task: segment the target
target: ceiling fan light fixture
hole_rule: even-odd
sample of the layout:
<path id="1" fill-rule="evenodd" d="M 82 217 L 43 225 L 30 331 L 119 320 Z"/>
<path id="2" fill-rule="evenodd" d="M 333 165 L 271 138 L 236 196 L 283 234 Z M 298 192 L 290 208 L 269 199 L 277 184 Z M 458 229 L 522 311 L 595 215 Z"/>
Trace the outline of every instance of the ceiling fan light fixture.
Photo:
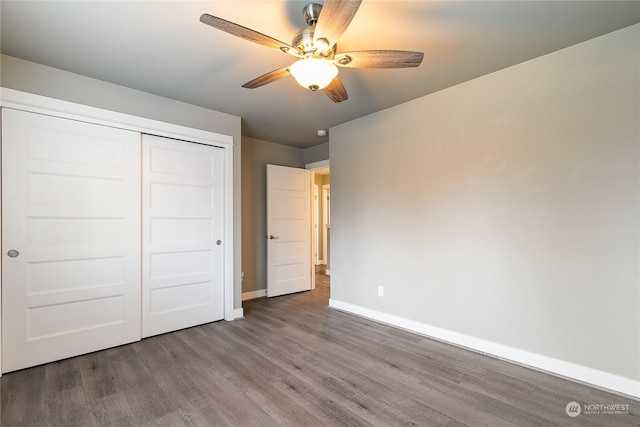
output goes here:
<path id="1" fill-rule="evenodd" d="M 314 56 L 310 56 L 299 60 L 293 63 L 290 67 L 290 72 L 296 80 L 301 86 L 314 91 L 325 88 L 338 75 L 338 68 L 331 62 Z"/>
<path id="2" fill-rule="evenodd" d="M 243 88 L 254 89 L 292 75 L 301 86 L 312 91 L 322 90 L 335 104 L 348 99 L 346 88 L 338 77 L 338 67 L 363 68 L 402 68 L 419 67 L 425 55 L 421 52 L 394 50 L 372 50 L 337 53 L 337 43 L 351 22 L 363 0 L 324 0 L 323 4 L 311 3 L 303 8 L 303 18 L 309 26 L 297 32 L 291 45 L 236 23 L 205 13 L 200 18 L 201 22 L 212 27 L 249 41 L 287 53 L 297 58 L 297 62 L 264 74 L 242 85 Z"/>

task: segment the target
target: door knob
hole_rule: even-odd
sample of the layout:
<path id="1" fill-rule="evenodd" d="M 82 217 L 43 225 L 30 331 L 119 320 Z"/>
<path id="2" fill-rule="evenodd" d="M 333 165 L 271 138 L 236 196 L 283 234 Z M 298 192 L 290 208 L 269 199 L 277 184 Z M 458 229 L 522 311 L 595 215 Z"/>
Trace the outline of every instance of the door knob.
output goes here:
<path id="1" fill-rule="evenodd" d="M 279 239 L 279 237 L 271 235 L 269 235 L 268 238 L 272 240 L 275 239 Z"/>
<path id="2" fill-rule="evenodd" d="M 12 249 L 7 252 L 7 256 L 11 258 L 14 258 L 19 256 L 19 251 L 15 250 L 16 249 Z"/>

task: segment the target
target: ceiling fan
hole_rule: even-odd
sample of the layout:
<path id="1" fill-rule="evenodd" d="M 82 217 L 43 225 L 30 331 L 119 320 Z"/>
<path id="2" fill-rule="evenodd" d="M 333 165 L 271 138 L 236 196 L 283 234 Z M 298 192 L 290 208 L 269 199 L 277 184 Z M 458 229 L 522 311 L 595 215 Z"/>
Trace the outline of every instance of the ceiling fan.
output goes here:
<path id="1" fill-rule="evenodd" d="M 303 8 L 303 18 L 310 28 L 304 28 L 297 33 L 291 45 L 240 25 L 206 13 L 199 18 L 201 22 L 231 34 L 262 45 L 280 50 L 297 58 L 291 65 L 269 72 L 246 83 L 241 87 L 253 89 L 292 75 L 300 85 L 313 91 L 322 89 L 332 101 L 337 103 L 349 99 L 346 90 L 338 76 L 338 67 L 365 68 L 406 68 L 419 66 L 423 59 L 423 52 L 393 50 L 373 50 L 336 53 L 337 42 L 352 20 L 360 6 L 361 0 L 325 0 L 324 5 L 311 3 Z"/>

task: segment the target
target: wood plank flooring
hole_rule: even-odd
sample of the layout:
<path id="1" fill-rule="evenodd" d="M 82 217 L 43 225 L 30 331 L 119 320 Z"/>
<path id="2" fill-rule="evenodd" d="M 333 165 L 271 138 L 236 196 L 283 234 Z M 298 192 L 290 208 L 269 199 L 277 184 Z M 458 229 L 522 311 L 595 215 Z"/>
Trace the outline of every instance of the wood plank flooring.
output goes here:
<path id="1" fill-rule="evenodd" d="M 272 299 L 261 299 L 244 302 L 245 319 L 232 322 L 217 322 L 151 338 L 132 344 L 7 374 L 1 378 L 1 426 L 172 426 L 427 426 L 640 426 L 640 402 L 628 399 L 468 351 L 328 308 L 328 276 L 318 275 L 316 290 Z M 587 404 L 629 404 L 626 414 L 581 414 L 574 418 L 567 416 L 566 405 L 572 401 Z"/>

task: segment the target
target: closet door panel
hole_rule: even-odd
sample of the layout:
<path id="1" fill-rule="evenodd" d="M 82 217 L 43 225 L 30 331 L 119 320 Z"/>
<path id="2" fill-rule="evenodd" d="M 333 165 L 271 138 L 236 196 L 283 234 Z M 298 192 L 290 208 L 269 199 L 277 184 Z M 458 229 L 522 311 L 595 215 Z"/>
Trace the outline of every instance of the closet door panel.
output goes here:
<path id="1" fill-rule="evenodd" d="M 223 245 L 224 225 L 224 149 L 153 136 L 143 135 L 143 234 L 142 311 L 143 337 L 159 334 L 222 319 L 224 315 L 223 287 L 224 271 Z"/>
<path id="2" fill-rule="evenodd" d="M 140 133 L 9 109 L 2 109 L 2 143 L 3 305 L 3 373 L 130 342 L 140 340 Z M 17 250 L 17 256 L 9 256 L 9 250 Z"/>

